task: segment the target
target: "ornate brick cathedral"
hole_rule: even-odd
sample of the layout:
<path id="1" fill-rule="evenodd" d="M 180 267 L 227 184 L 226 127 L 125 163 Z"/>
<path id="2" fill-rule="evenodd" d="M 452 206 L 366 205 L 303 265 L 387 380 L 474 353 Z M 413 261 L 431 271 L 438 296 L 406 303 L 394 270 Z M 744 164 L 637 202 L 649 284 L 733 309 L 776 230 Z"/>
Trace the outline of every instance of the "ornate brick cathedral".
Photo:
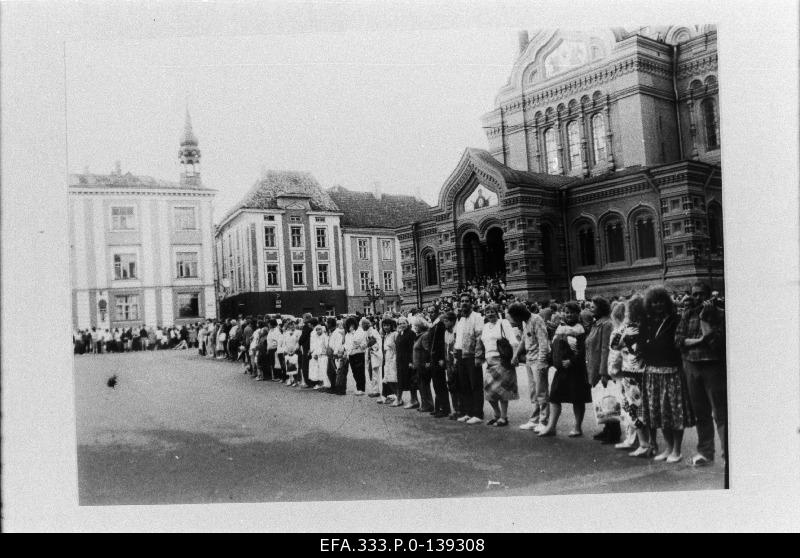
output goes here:
<path id="1" fill-rule="evenodd" d="M 587 295 L 624 295 L 660 282 L 675 290 L 686 290 L 697 278 L 711 282 L 714 289 L 723 289 L 721 178 L 716 29 L 712 26 L 676 26 L 588 31 L 542 30 L 532 34 L 520 33 L 519 53 L 508 81 L 497 94 L 496 108 L 482 118 L 490 149 L 467 148 L 455 169 L 441 188 L 438 203 L 425 217 L 398 229 L 405 305 L 422 304 L 451 293 L 463 282 L 486 275 L 505 275 L 508 291 L 532 300 L 568 297 L 571 277 L 582 274 L 587 280 Z"/>

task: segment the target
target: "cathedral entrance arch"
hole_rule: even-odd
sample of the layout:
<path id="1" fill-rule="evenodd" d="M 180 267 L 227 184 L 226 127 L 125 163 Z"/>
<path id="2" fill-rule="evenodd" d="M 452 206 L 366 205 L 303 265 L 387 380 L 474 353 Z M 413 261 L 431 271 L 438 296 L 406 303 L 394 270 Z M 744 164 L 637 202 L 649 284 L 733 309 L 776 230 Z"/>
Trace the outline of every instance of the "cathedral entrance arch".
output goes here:
<path id="1" fill-rule="evenodd" d="M 503 232 L 501 228 L 497 227 L 492 227 L 487 231 L 486 238 L 486 252 L 487 256 L 485 270 L 485 274 L 491 277 L 504 276 L 506 271 L 505 256 L 505 248 L 503 238 Z"/>
<path id="2" fill-rule="evenodd" d="M 474 231 L 469 231 L 462 238 L 462 255 L 463 273 L 461 274 L 465 281 L 474 281 L 483 274 L 485 255 L 485 249 L 481 243 L 478 234 Z"/>

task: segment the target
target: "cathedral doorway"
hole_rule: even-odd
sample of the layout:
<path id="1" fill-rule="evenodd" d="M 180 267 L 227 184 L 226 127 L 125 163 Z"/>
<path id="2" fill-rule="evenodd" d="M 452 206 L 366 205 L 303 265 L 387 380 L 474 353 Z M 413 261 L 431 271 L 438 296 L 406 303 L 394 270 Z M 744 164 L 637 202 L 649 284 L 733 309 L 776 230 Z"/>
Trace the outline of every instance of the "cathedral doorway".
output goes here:
<path id="1" fill-rule="evenodd" d="M 465 281 L 473 281 L 483 275 L 484 262 L 485 258 L 485 250 L 481 243 L 477 233 L 472 231 L 465 234 L 462 239 L 463 267 L 463 271 L 462 276 Z"/>
<path id="2" fill-rule="evenodd" d="M 487 232 L 486 239 L 486 252 L 487 256 L 485 270 L 485 274 L 491 277 L 504 276 L 506 272 L 505 257 L 505 248 L 503 238 L 503 231 L 498 227 L 493 227 Z"/>

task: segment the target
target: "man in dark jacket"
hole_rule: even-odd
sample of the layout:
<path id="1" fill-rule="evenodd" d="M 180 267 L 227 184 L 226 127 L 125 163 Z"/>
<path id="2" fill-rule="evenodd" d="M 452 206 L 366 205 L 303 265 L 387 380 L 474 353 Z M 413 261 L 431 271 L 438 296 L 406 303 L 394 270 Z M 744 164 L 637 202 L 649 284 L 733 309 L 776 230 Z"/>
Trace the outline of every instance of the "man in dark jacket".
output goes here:
<path id="1" fill-rule="evenodd" d="M 311 324 L 312 316 L 309 312 L 303 315 L 303 322 L 304 322 L 299 341 L 300 349 L 301 347 L 300 364 L 302 378 L 300 387 L 306 389 L 312 388 L 318 382 L 313 382 L 309 380 L 309 365 L 311 357 L 310 350 L 310 340 L 313 327 Z"/>
<path id="2" fill-rule="evenodd" d="M 446 371 L 447 349 L 445 341 L 445 336 L 446 326 L 445 326 L 443 315 L 438 318 L 429 334 L 431 339 L 430 361 L 429 368 L 433 385 L 435 399 L 433 415 L 437 418 L 443 418 L 449 416 L 450 412 L 450 408 L 447 385 Z"/>

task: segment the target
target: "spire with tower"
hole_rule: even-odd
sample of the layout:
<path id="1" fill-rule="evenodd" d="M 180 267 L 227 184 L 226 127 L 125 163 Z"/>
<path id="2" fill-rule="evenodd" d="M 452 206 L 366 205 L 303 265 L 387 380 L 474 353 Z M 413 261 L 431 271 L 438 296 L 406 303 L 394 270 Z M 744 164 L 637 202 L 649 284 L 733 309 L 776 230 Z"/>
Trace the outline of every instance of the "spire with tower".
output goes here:
<path id="1" fill-rule="evenodd" d="M 180 145 L 179 155 L 181 167 L 181 185 L 186 186 L 200 186 L 200 160 L 201 154 L 198 148 L 198 141 L 193 132 L 190 114 L 187 107 L 184 132 Z"/>

